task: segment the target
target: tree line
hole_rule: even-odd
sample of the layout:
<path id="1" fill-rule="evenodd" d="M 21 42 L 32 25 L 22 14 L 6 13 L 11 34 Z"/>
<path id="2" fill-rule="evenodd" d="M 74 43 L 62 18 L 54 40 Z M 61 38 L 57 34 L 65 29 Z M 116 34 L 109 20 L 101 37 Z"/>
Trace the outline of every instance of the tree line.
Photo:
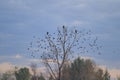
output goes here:
<path id="1" fill-rule="evenodd" d="M 106 69 L 105 71 L 98 67 L 92 60 L 88 59 L 83 59 L 79 57 L 79 58 L 76 59 L 72 62 L 68 64 L 64 65 L 64 66 L 61 73 L 61 80 L 110 80 L 110 75 L 108 71 Z M 56 80 L 51 76 L 47 77 L 47 78 L 43 75 L 42 74 L 38 76 L 39 75 L 35 75 L 39 73 L 31 74 L 29 68 L 23 67 L 25 68 L 15 69 L 14 72 L 9 72 L 3 73 L 1 78 L 0 80 L 11 80 L 9 79 L 14 80 Z M 11 78 L 11 76 L 13 76 L 16 78 Z"/>

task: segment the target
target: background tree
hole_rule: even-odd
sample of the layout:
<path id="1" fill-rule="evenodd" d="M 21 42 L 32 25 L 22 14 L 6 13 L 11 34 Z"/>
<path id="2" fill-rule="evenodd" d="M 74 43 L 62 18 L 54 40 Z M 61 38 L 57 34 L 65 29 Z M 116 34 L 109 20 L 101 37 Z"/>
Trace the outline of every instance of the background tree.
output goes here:
<path id="1" fill-rule="evenodd" d="M 98 69 L 96 73 L 96 80 L 104 80 L 103 74 L 103 70 L 102 69 Z"/>
<path id="2" fill-rule="evenodd" d="M 86 60 L 78 58 L 76 59 L 75 59 L 73 63 L 70 64 L 70 66 L 66 67 L 67 70 L 68 71 L 64 70 L 64 72 L 61 74 L 65 77 L 62 79 L 64 80 L 89 80 L 87 79 L 92 80 L 96 79 L 95 78 L 95 74 L 94 76 L 95 72 L 95 67 L 96 65 L 90 60 Z M 69 77 L 65 78 L 66 76 L 63 75 L 66 75 L 65 71 L 66 72 L 67 72 L 67 77 L 68 76 Z"/>
<path id="3" fill-rule="evenodd" d="M 104 76 L 104 80 L 110 80 L 110 75 L 106 69 Z"/>
<path id="4" fill-rule="evenodd" d="M 28 68 L 21 68 L 17 71 L 15 71 L 15 74 L 16 80 L 29 80 L 30 78 L 30 73 Z"/>
<path id="5" fill-rule="evenodd" d="M 99 48 L 96 43 L 97 39 L 98 38 L 91 38 L 91 32 L 90 30 L 86 32 L 82 31 L 80 31 L 74 28 L 72 29 L 71 30 L 64 26 L 61 28 L 57 28 L 57 32 L 52 34 L 51 34 L 48 32 L 46 33 L 45 38 L 41 39 L 39 38 L 34 40 L 35 43 L 31 42 L 29 47 L 28 50 L 30 50 L 32 54 L 32 56 L 38 58 L 38 55 L 42 56 L 39 58 L 43 60 L 42 61 L 45 65 L 47 69 L 48 73 L 49 71 L 50 76 L 52 76 L 54 80 L 61 80 L 61 74 L 63 67 L 71 61 L 74 56 L 74 54 L 81 53 L 86 53 L 90 51 L 88 50 L 95 49 L 93 48 L 99 49 Z M 77 51 L 79 52 L 76 52 Z"/>
<path id="6" fill-rule="evenodd" d="M 33 73 L 32 80 L 37 80 L 37 75 L 36 74 L 37 68 L 37 64 L 33 63 L 32 62 L 30 66 Z"/>
<path id="7" fill-rule="evenodd" d="M 120 77 L 117 77 L 117 80 L 120 80 Z"/>
<path id="8" fill-rule="evenodd" d="M 45 80 L 44 76 L 41 74 L 38 78 L 38 80 Z"/>
<path id="9" fill-rule="evenodd" d="M 48 80 L 54 80 L 54 79 L 51 75 Z"/>
<path id="10" fill-rule="evenodd" d="M 1 75 L 1 76 L 0 80 L 15 80 L 14 72 L 12 71 L 8 71 L 6 72 Z"/>
<path id="11" fill-rule="evenodd" d="M 62 70 L 62 73 L 61 80 L 71 80 L 72 77 L 70 75 L 71 69 L 70 71 L 70 66 L 69 65 L 65 65 Z M 72 76 L 73 76 L 73 75 L 72 74 Z"/>
<path id="12" fill-rule="evenodd" d="M 110 80 L 110 75 L 107 70 L 105 71 L 101 70 L 103 69 L 98 69 L 96 72 L 96 80 Z"/>
<path id="13" fill-rule="evenodd" d="M 86 60 L 79 58 L 78 58 L 73 61 L 75 62 L 73 62 L 68 66 L 64 67 L 62 73 L 62 80 L 110 80 L 110 76 L 108 72 L 106 71 L 108 70 L 104 71 L 96 66 L 94 62 L 90 60 Z"/>
<path id="14" fill-rule="evenodd" d="M 8 80 L 10 78 L 11 74 L 10 74 L 6 72 L 7 73 L 3 73 L 2 76 L 1 80 Z"/>

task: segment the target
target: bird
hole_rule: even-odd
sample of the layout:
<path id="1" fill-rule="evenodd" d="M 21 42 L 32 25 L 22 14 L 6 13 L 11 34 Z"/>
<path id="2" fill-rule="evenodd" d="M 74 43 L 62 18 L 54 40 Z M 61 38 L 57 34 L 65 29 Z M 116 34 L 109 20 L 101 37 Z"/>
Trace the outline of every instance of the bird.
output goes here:
<path id="1" fill-rule="evenodd" d="M 49 33 L 50 32 L 47 32 L 47 36 Z"/>

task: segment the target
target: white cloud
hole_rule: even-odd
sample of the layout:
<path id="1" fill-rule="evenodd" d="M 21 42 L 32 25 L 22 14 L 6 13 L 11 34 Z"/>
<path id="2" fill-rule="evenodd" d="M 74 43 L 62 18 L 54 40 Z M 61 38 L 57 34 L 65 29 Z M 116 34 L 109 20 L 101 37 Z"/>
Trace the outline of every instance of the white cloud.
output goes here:
<path id="1" fill-rule="evenodd" d="M 13 57 L 17 59 L 19 59 L 23 57 L 19 54 L 17 54 Z"/>
<path id="2" fill-rule="evenodd" d="M 0 38 L 3 39 L 7 39 L 15 36 L 12 34 L 4 33 L 0 32 Z"/>
<path id="3" fill-rule="evenodd" d="M 120 76 L 120 69 L 109 69 L 109 72 L 112 78 L 118 78 L 116 77 Z"/>
<path id="4" fill-rule="evenodd" d="M 46 67 L 37 67 L 36 70 L 37 75 L 38 74 L 43 73 L 45 73 L 46 69 Z M 33 74 L 32 70 L 30 66 L 27 66 L 27 68 L 29 68 L 31 74 Z"/>
<path id="5" fill-rule="evenodd" d="M 111 69 L 108 68 L 104 65 L 99 65 L 98 67 L 105 71 L 107 69 L 111 77 L 111 79 L 117 79 L 118 76 L 120 76 L 120 69 L 111 68 Z"/>
<path id="6" fill-rule="evenodd" d="M 7 71 L 10 71 L 14 69 L 14 65 L 8 62 L 3 62 L 5 63 L 1 63 L 0 66 L 0 72 L 3 73 Z"/>
<path id="7" fill-rule="evenodd" d="M 0 63 L 0 73 L 4 73 L 8 71 L 14 71 L 15 67 L 15 65 L 14 65 L 9 62 L 3 62 L 5 63 Z M 45 73 L 46 69 L 46 67 L 38 67 L 36 68 L 37 74 L 44 73 Z M 32 74 L 32 70 L 31 70 L 30 66 L 16 66 L 19 68 L 17 69 L 25 67 L 29 68 L 31 74 Z"/>
<path id="8" fill-rule="evenodd" d="M 88 56 L 81 56 L 81 58 L 86 60 L 87 59 L 93 60 L 93 58 Z"/>
<path id="9" fill-rule="evenodd" d="M 27 5 L 25 0 L 10 0 L 8 3 L 10 7 L 16 9 L 14 8 L 19 9 L 29 9 L 31 8 Z"/>
<path id="10" fill-rule="evenodd" d="M 6 56 L 0 56 L 0 59 L 9 59 L 7 58 L 12 59 L 21 59 L 23 57 L 19 54 L 15 54 L 17 55 L 10 56 L 4 55 Z"/>
<path id="11" fill-rule="evenodd" d="M 29 62 L 33 62 L 38 63 L 42 61 L 43 60 L 37 59 L 28 59 Z"/>
<path id="12" fill-rule="evenodd" d="M 107 68 L 105 65 L 99 65 L 98 67 L 105 71 Z"/>
<path id="13" fill-rule="evenodd" d="M 0 60 L 4 60 L 13 59 L 11 60 L 21 59 L 24 57 L 19 54 L 15 54 L 17 55 L 7 56 L 9 55 L 0 56 Z"/>
<path id="14" fill-rule="evenodd" d="M 29 62 L 36 62 L 34 63 L 44 62 L 44 60 L 40 59 L 28 59 Z M 55 60 L 51 59 L 47 59 L 47 62 L 51 63 L 58 62 Z"/>
<path id="15" fill-rule="evenodd" d="M 72 25 L 78 25 L 76 26 L 84 24 L 85 22 L 78 20 L 76 20 L 72 22 Z"/>

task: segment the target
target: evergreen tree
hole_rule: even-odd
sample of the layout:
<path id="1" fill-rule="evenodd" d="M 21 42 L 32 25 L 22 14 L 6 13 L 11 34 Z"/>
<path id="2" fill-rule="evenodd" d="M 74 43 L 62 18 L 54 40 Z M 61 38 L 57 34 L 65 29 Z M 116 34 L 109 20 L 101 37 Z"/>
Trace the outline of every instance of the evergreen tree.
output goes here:
<path id="1" fill-rule="evenodd" d="M 15 71 L 15 74 L 16 80 L 29 80 L 30 78 L 30 73 L 28 68 L 22 68 L 17 71 Z"/>
<path id="2" fill-rule="evenodd" d="M 38 78 L 38 80 L 45 80 L 44 76 L 41 74 Z"/>
<path id="3" fill-rule="evenodd" d="M 110 75 L 106 69 L 104 76 L 104 80 L 110 80 Z"/>
<path id="4" fill-rule="evenodd" d="M 8 80 L 10 76 L 10 74 L 9 74 L 6 72 L 7 73 L 3 73 L 1 80 Z"/>
<path id="5" fill-rule="evenodd" d="M 79 58 L 78 58 L 74 60 L 71 64 L 64 67 L 62 71 L 62 80 L 110 80 L 110 76 L 107 70 L 104 72 L 102 69 L 98 68 L 94 62 L 88 59 L 86 60 Z"/>

